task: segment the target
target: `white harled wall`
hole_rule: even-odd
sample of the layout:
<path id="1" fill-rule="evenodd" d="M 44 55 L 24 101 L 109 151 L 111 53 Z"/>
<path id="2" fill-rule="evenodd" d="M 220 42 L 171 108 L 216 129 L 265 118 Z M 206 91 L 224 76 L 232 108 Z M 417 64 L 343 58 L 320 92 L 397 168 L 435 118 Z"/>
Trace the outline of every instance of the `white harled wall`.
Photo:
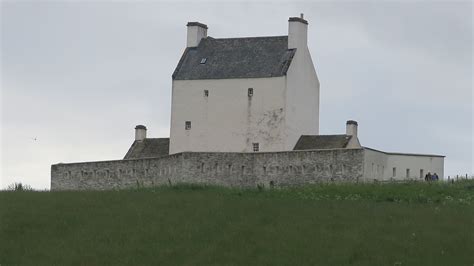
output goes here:
<path id="1" fill-rule="evenodd" d="M 259 143 L 259 151 L 291 151 L 301 135 L 317 135 L 319 131 L 319 83 L 307 44 L 307 24 L 300 21 L 294 21 L 290 19 L 288 33 L 288 49 L 297 49 L 286 76 L 269 78 L 235 79 L 183 80 L 173 80 L 170 140 L 170 154 L 187 151 L 249 152 L 253 151 L 252 143 Z M 188 37 L 196 35 L 192 27 L 188 27 Z M 185 130 L 185 121 L 191 121 L 191 130 Z M 249 88 L 253 88 L 254 94 L 250 99 L 247 94 Z M 209 90 L 209 97 L 204 97 L 204 90 Z"/>
<path id="2" fill-rule="evenodd" d="M 286 108 L 285 104 L 286 90 L 285 77 L 276 77 L 272 78 L 236 79 L 184 80 L 173 80 L 172 96 L 170 154 L 187 151 L 226 152 L 253 152 L 252 143 L 259 143 L 259 151 L 279 151 L 288 150 L 286 145 L 285 118 Z M 191 121 L 191 130 L 185 130 L 185 121 Z M 248 88 L 253 88 L 253 97 L 248 97 Z M 204 96 L 204 89 L 209 91 L 209 97 Z"/>
<path id="3" fill-rule="evenodd" d="M 409 154 L 386 153 L 366 148 L 364 151 L 364 178 L 367 182 L 376 179 L 380 181 L 389 180 L 424 180 L 424 176 L 429 172 L 432 174 L 436 173 L 441 180 L 444 176 L 444 157 L 440 156 Z M 420 178 L 420 170 L 423 170 L 422 176 Z M 393 168 L 395 168 L 395 175 L 393 175 Z M 409 169 L 409 174 L 407 177 L 407 169 Z"/>
<path id="4" fill-rule="evenodd" d="M 299 21 L 291 21 L 290 19 L 288 33 L 288 49 L 297 49 L 287 73 L 287 120 L 286 129 L 288 137 L 287 144 L 288 149 L 292 149 L 301 135 L 319 135 L 319 94 L 320 85 L 307 43 L 308 25 Z"/>
<path id="5" fill-rule="evenodd" d="M 311 58 L 309 51 L 307 47 L 298 48 L 288 71 L 286 79 L 287 85 L 287 120 L 286 129 L 288 136 L 287 146 L 291 151 L 301 135 L 319 135 L 319 82 Z"/>

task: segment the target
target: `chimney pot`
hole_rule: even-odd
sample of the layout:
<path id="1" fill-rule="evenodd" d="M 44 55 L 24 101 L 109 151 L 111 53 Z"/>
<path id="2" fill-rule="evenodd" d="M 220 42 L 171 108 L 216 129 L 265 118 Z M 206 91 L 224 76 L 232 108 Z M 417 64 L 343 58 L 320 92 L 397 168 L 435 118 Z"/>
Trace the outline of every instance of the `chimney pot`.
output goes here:
<path id="1" fill-rule="evenodd" d="M 142 140 L 146 139 L 146 134 L 147 128 L 143 125 L 137 125 L 135 128 L 135 140 L 138 141 L 144 141 Z"/>
<path id="2" fill-rule="evenodd" d="M 187 47 L 197 47 L 199 44 L 202 38 L 206 38 L 207 36 L 207 31 L 208 27 L 204 24 L 199 22 L 188 22 L 186 26 L 187 26 Z"/>
<path id="3" fill-rule="evenodd" d="M 288 21 L 289 22 L 288 35 L 288 49 L 294 49 L 294 48 L 298 49 L 300 48 L 305 49 L 307 46 L 307 40 L 308 22 L 303 18 L 303 14 L 301 14 L 300 17 L 290 17 Z"/>
<path id="4" fill-rule="evenodd" d="M 358 125 L 357 121 L 352 120 L 348 120 L 346 123 L 346 135 L 354 136 L 357 137 Z"/>

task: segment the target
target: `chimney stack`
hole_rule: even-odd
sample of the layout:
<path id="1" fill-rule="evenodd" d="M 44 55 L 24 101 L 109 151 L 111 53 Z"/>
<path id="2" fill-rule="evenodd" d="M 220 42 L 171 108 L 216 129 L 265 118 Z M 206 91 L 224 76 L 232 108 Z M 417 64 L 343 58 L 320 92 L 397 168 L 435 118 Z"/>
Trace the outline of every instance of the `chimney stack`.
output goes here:
<path id="1" fill-rule="evenodd" d="M 289 21 L 288 40 L 288 49 L 299 48 L 303 48 L 307 46 L 307 36 L 308 22 L 303 18 L 304 16 L 301 12 L 300 17 L 290 17 L 288 21 Z"/>
<path id="2" fill-rule="evenodd" d="M 358 125 L 358 123 L 356 121 L 352 120 L 348 120 L 346 123 L 346 135 L 354 136 L 357 137 Z"/>
<path id="3" fill-rule="evenodd" d="M 188 22 L 187 25 L 187 47 L 197 47 L 202 38 L 206 38 L 207 36 L 207 29 L 208 29 L 207 25 L 197 22 Z"/>
<path id="4" fill-rule="evenodd" d="M 143 125 L 137 125 L 135 128 L 135 140 L 138 141 L 144 141 L 142 140 L 146 139 L 146 134 L 147 128 Z"/>

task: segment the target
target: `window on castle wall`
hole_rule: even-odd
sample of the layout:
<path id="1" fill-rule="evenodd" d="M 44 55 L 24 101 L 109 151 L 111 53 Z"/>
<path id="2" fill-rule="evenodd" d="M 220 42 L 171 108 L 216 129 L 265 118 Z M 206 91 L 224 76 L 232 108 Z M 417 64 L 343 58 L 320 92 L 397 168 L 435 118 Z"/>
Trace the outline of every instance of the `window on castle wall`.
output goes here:
<path id="1" fill-rule="evenodd" d="M 420 179 L 423 178 L 424 170 L 422 169 L 420 169 L 420 177 L 419 175 Z"/>
<path id="2" fill-rule="evenodd" d="M 209 90 L 204 90 L 204 97 L 208 97 L 209 95 Z"/>
<path id="3" fill-rule="evenodd" d="M 186 121 L 185 124 L 185 130 L 190 130 L 191 128 L 191 121 Z"/>
<path id="4" fill-rule="evenodd" d="M 409 178 L 410 176 L 410 169 L 406 169 L 406 177 Z"/>
<path id="5" fill-rule="evenodd" d="M 396 167 L 393 167 L 392 172 L 392 177 L 396 177 Z"/>
<path id="6" fill-rule="evenodd" d="M 252 144 L 253 146 L 253 150 L 254 152 L 258 152 L 259 150 L 259 143 L 254 143 Z"/>
<path id="7" fill-rule="evenodd" d="M 252 97 L 254 92 L 253 88 L 248 88 L 248 97 Z"/>

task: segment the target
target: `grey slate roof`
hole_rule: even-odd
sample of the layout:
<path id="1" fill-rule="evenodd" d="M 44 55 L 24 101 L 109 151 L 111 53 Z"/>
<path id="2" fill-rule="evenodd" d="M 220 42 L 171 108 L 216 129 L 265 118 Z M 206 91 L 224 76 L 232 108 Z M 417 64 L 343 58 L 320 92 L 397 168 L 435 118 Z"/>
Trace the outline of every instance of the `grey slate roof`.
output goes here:
<path id="1" fill-rule="evenodd" d="M 347 135 L 303 135 L 300 137 L 293 150 L 301 150 L 322 149 L 327 149 L 346 148 L 347 145 L 352 136 Z"/>
<path id="2" fill-rule="evenodd" d="M 172 76 L 174 80 L 218 79 L 239 78 L 257 78 L 285 76 L 297 49 L 288 49 L 288 36 L 276 36 L 274 37 L 263 37 L 231 38 L 215 39 L 211 37 L 207 37 L 202 39 L 197 47 L 188 47 L 184 52 Z M 205 64 L 200 64 L 202 58 L 207 58 Z"/>
<path id="3" fill-rule="evenodd" d="M 165 156 L 169 155 L 169 138 L 147 138 L 142 141 L 135 141 L 130 148 L 124 158 L 125 159 L 136 159 L 141 158 L 158 157 Z"/>

